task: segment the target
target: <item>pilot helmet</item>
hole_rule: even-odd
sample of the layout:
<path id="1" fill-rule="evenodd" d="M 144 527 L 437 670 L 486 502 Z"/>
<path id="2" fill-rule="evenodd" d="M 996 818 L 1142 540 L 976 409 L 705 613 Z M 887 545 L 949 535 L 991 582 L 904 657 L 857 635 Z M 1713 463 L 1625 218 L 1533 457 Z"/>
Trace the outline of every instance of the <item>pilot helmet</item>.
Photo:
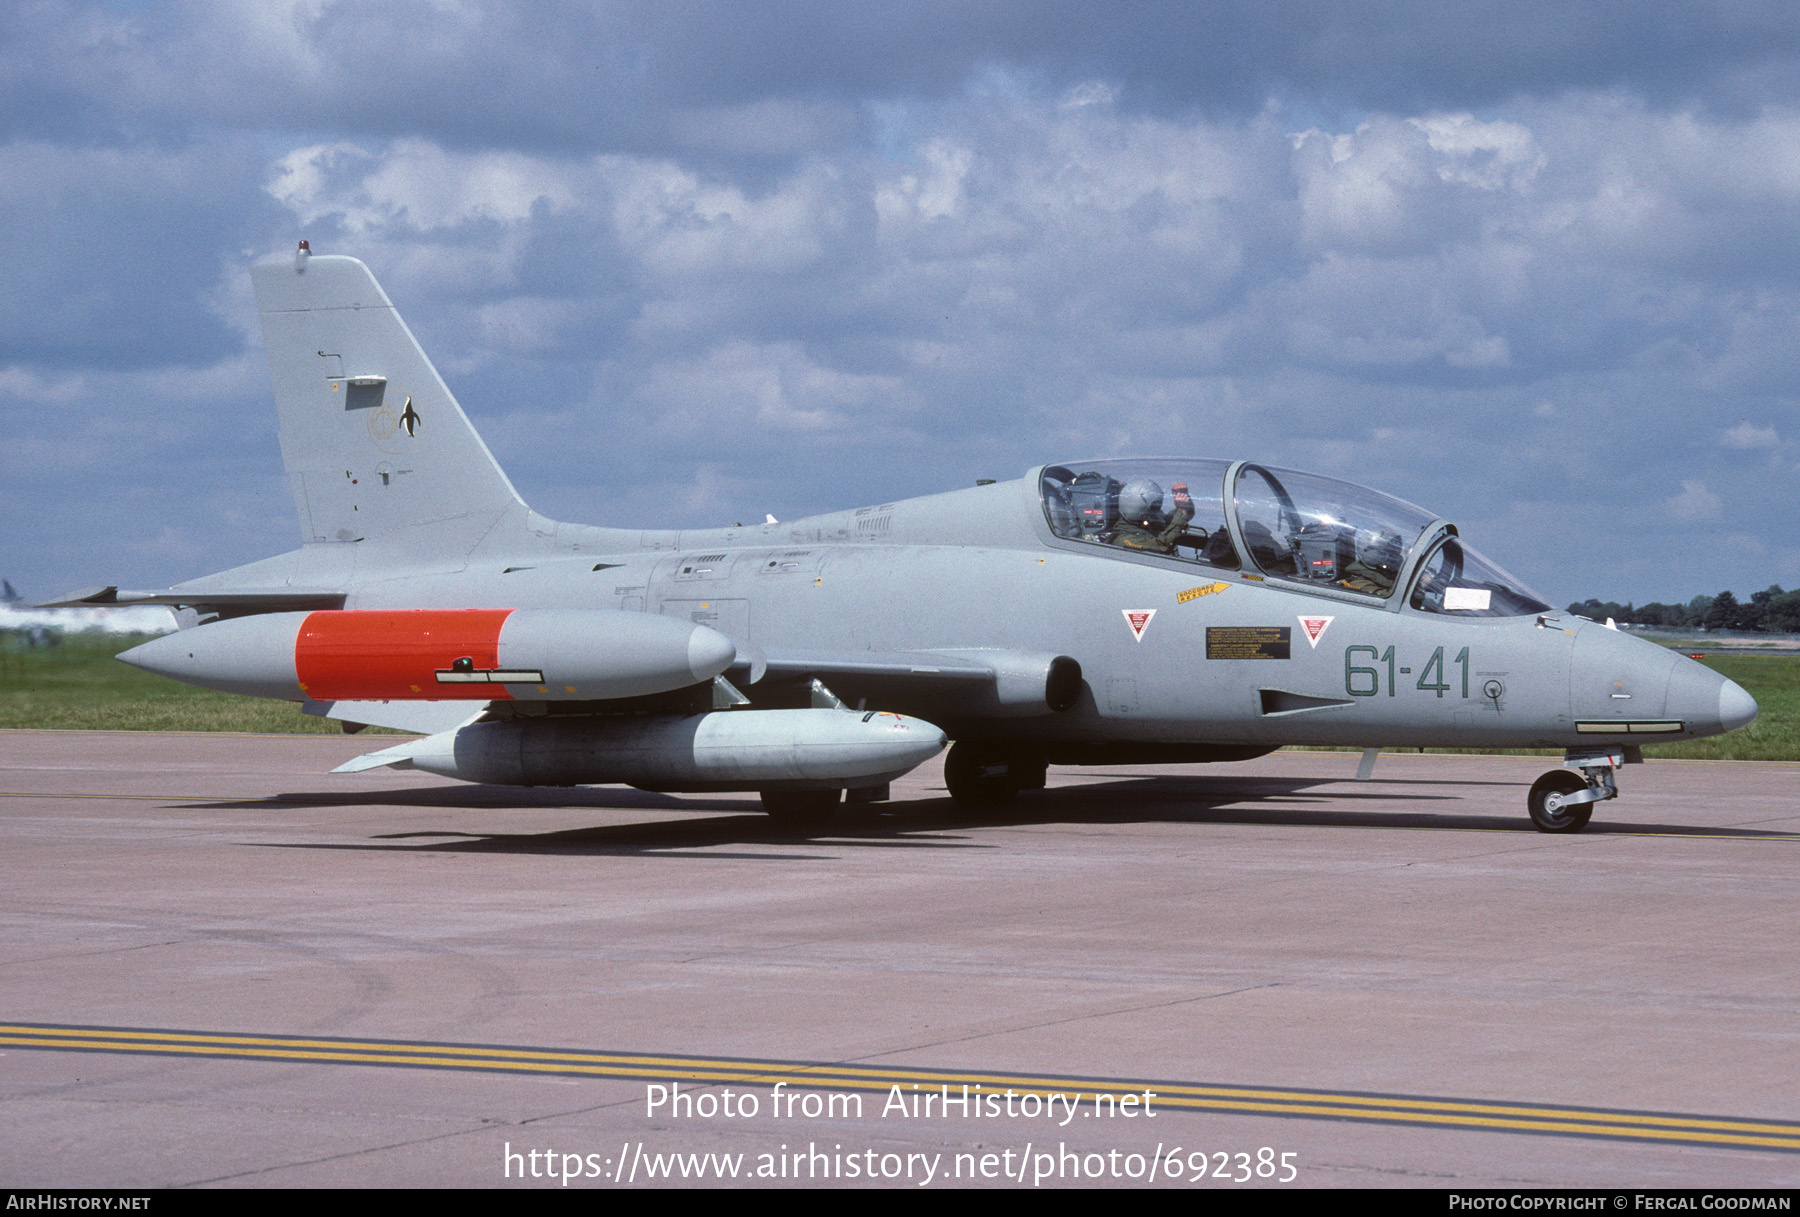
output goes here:
<path id="1" fill-rule="evenodd" d="M 1386 527 L 1379 527 L 1362 531 L 1357 534 L 1357 559 L 1367 567 L 1384 572 L 1390 576 L 1397 575 L 1403 555 L 1402 539 L 1396 530 Z"/>
<path id="2" fill-rule="evenodd" d="M 1148 478 L 1139 478 L 1126 483 L 1119 492 L 1118 505 L 1121 518 L 1134 522 L 1143 521 L 1161 513 L 1164 491 L 1158 483 Z"/>

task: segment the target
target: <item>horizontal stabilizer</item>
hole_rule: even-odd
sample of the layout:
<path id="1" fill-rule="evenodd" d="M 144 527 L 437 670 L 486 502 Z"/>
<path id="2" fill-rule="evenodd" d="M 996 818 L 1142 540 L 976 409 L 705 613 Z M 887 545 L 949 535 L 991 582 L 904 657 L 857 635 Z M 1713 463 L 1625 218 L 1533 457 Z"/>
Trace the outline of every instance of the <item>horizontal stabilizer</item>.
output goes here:
<path id="1" fill-rule="evenodd" d="M 81 590 L 38 606 L 42 608 L 73 608 L 146 605 L 260 612 L 309 611 L 341 608 L 345 600 L 344 592 L 321 589 L 286 588 L 261 590 L 169 589 L 158 591 L 123 591 L 111 585 Z"/>

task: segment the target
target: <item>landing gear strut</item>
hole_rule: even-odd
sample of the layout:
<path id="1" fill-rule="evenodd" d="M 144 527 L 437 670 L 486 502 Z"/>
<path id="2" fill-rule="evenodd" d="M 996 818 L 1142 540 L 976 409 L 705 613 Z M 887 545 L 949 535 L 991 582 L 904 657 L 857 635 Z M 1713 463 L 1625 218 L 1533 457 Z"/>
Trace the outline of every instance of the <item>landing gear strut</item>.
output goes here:
<path id="1" fill-rule="evenodd" d="M 1594 803 L 1617 797 L 1618 792 L 1613 770 L 1625 761 L 1623 748 L 1606 749 L 1567 749 L 1565 756 L 1565 768 L 1545 773 L 1533 786 L 1528 797 L 1529 816 L 1538 830 L 1549 833 L 1573 833 L 1581 831 L 1590 822 Z"/>

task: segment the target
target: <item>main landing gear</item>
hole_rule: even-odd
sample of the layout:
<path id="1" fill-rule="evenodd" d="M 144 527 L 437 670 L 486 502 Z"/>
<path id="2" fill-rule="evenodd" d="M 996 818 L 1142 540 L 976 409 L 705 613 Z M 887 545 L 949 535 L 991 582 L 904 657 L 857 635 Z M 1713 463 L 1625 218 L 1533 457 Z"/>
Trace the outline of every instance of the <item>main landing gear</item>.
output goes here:
<path id="1" fill-rule="evenodd" d="M 1616 747 L 1604 749 L 1567 749 L 1564 768 L 1546 773 L 1534 783 L 1528 797 L 1529 816 L 1538 830 L 1549 833 L 1573 833 L 1581 831 L 1590 822 L 1594 803 L 1618 796 L 1613 770 L 1625 762 L 1624 749 Z"/>
<path id="2" fill-rule="evenodd" d="M 960 809 L 976 812 L 999 810 L 1012 804 L 1021 789 L 1042 789 L 1045 783 L 1046 763 L 1041 747 L 1000 741 L 962 740 L 954 744 L 946 758 L 944 771 L 947 789 Z"/>

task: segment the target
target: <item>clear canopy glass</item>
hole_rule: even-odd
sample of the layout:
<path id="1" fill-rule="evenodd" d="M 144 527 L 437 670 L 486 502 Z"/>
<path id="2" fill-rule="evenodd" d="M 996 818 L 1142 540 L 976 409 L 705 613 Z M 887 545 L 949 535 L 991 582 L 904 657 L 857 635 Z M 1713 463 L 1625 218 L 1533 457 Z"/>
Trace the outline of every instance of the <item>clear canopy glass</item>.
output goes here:
<path id="1" fill-rule="evenodd" d="M 1246 465 L 1238 475 L 1235 495 L 1239 526 L 1253 562 L 1267 575 L 1385 598 L 1392 593 L 1407 552 L 1435 517 L 1412 504 L 1352 483 L 1291 470 Z"/>
<path id="2" fill-rule="evenodd" d="M 1225 526 L 1221 496 L 1230 461 L 1202 459 L 1183 460 L 1125 459 L 1046 467 L 1042 476 L 1042 498 L 1052 531 L 1062 538 L 1160 554 L 1236 570 L 1239 562 Z"/>
<path id="3" fill-rule="evenodd" d="M 1100 460 L 1045 467 L 1040 483 L 1044 509 L 1052 532 L 1069 540 L 1231 570 L 1247 567 L 1270 579 L 1384 600 L 1390 598 L 1414 548 L 1435 545 L 1420 567 L 1407 602 L 1415 610 L 1467 616 L 1512 616 L 1548 611 L 1544 599 L 1456 538 L 1425 534 L 1435 517 L 1413 504 L 1347 481 L 1291 470 L 1244 463 L 1229 486 L 1230 462 L 1214 459 L 1142 458 Z M 1234 523 L 1242 546 L 1231 539 Z"/>
<path id="4" fill-rule="evenodd" d="M 1438 546 L 1422 564 L 1410 598 L 1410 605 L 1417 610 L 1461 616 L 1504 617 L 1549 612 L 1550 606 L 1538 594 L 1453 536 Z"/>

